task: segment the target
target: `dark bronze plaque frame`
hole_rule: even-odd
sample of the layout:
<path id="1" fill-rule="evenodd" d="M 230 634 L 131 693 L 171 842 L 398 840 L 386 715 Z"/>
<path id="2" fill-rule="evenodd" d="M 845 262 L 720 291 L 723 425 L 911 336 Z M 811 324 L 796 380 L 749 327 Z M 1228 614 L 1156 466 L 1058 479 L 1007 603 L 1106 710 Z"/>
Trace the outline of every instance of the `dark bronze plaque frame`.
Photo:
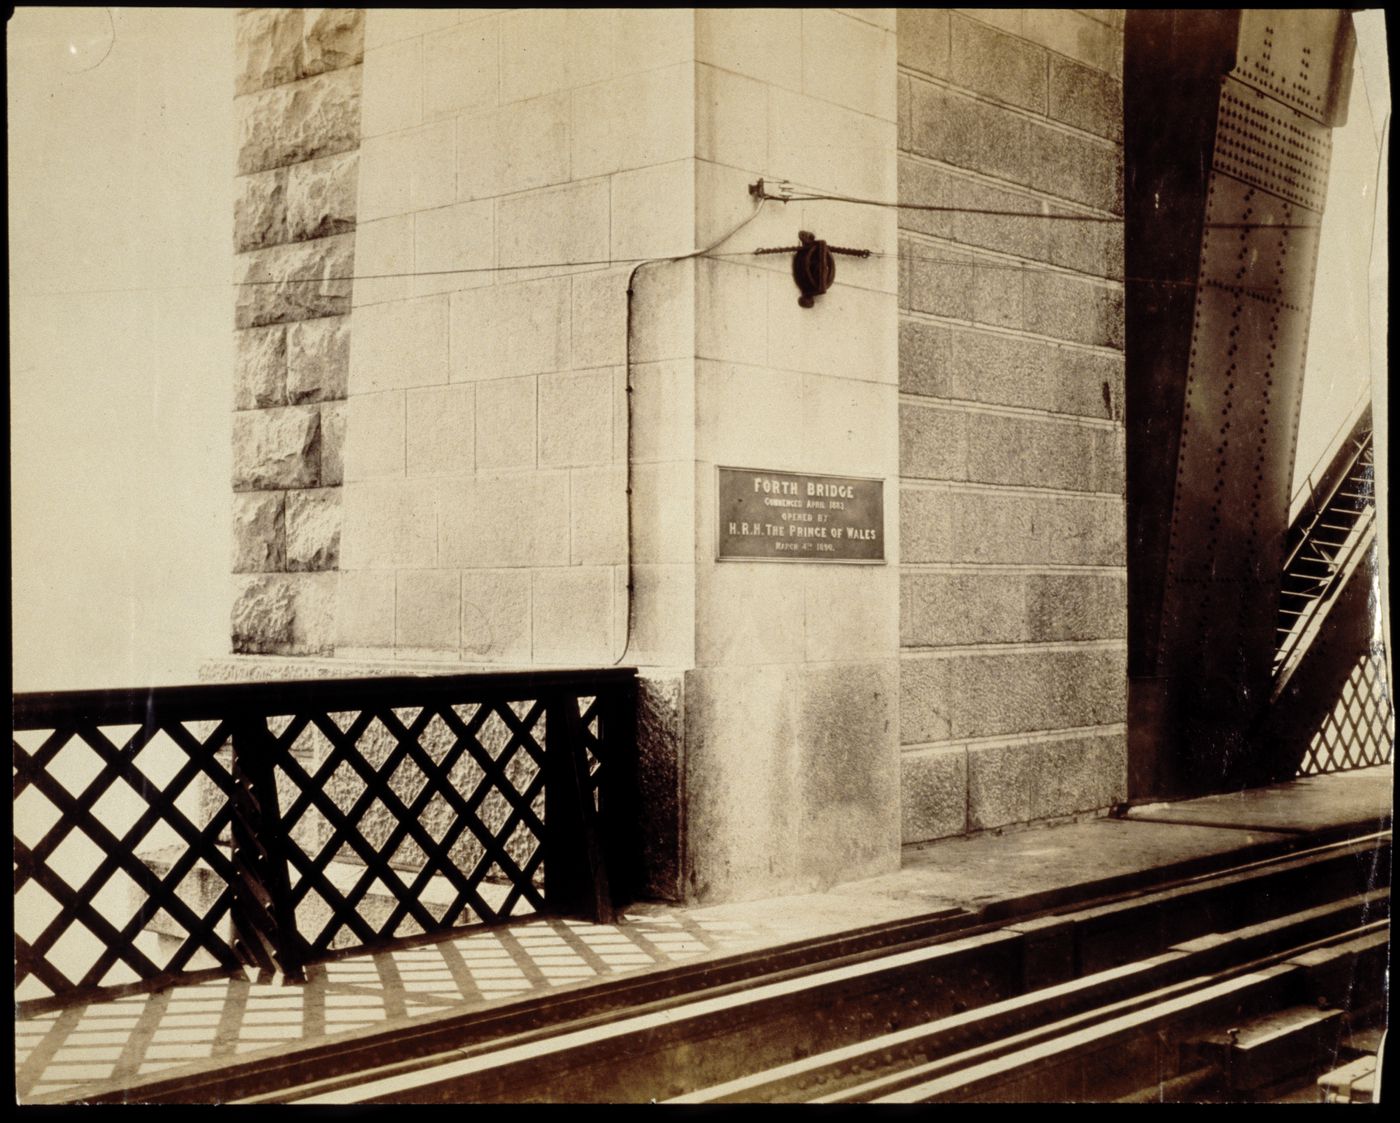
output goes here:
<path id="1" fill-rule="evenodd" d="M 716 561 L 868 565 L 887 565 L 885 554 L 884 492 L 886 480 L 882 477 L 866 477 L 725 466 L 716 466 Z M 743 480 L 745 487 L 750 487 L 754 477 L 764 477 L 779 481 L 831 481 L 852 486 L 857 494 L 848 500 L 858 506 L 855 511 L 841 513 L 836 521 L 827 525 L 841 527 L 843 534 L 839 547 L 848 549 L 855 540 L 846 538 L 843 532 L 857 526 L 877 529 L 877 538 L 868 548 L 876 552 L 869 556 L 843 556 L 838 553 L 818 553 L 815 549 L 787 556 L 759 553 L 746 553 L 726 552 L 726 540 L 733 542 L 725 533 L 725 522 L 734 512 L 726 512 L 745 492 L 727 491 L 726 481 Z M 805 497 L 805 485 L 800 496 Z M 862 540 L 860 547 L 867 548 Z"/>

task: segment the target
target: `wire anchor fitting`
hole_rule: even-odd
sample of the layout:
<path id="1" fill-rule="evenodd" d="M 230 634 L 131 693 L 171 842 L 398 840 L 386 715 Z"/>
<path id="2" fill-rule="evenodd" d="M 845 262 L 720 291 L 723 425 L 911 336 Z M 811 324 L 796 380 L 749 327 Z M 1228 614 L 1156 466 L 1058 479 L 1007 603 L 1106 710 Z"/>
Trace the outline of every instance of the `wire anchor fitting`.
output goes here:
<path id="1" fill-rule="evenodd" d="M 753 252 L 757 255 L 793 253 L 793 277 L 801 293 L 798 302 L 802 308 L 814 307 L 815 298 L 827 292 L 834 280 L 835 272 L 834 254 L 865 258 L 870 256 L 871 250 L 828 245 L 809 231 L 798 231 L 799 246 L 761 248 Z"/>

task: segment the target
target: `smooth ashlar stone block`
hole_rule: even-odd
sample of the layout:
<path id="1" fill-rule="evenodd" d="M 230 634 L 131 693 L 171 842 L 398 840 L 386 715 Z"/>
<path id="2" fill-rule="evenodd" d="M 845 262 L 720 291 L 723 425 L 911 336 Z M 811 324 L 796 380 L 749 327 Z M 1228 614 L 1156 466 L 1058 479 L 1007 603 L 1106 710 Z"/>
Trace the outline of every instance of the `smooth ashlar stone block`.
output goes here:
<path id="1" fill-rule="evenodd" d="M 235 334 L 234 408 L 238 410 L 258 409 L 286 404 L 286 347 L 285 328 L 279 324 L 266 327 L 245 329 Z"/>
<path id="2" fill-rule="evenodd" d="M 344 314 L 351 310 L 354 235 L 347 234 L 253 251 L 238 257 L 239 275 L 235 314 L 236 326 L 241 328 Z"/>
<path id="3" fill-rule="evenodd" d="M 577 373 L 545 375 L 538 380 L 538 455 L 541 466 L 557 466 L 607 463 L 612 457 L 613 377 L 609 369 L 602 369 Z"/>
<path id="4" fill-rule="evenodd" d="M 246 174 L 355 149 L 360 141 L 360 68 L 350 67 L 242 96 L 237 103 L 237 172 Z"/>
<path id="5" fill-rule="evenodd" d="M 390 570 L 346 572 L 340 575 L 337 592 L 336 623 L 336 643 L 348 647 L 392 647 L 395 615 L 395 573 Z"/>
<path id="6" fill-rule="evenodd" d="M 462 572 L 461 595 L 461 640 L 463 657 L 505 662 L 529 662 L 531 655 L 531 571 L 524 568 L 495 570 L 475 569 Z"/>
<path id="7" fill-rule="evenodd" d="M 320 411 L 313 406 L 259 410 L 236 413 L 234 417 L 233 462 L 233 485 L 235 490 L 257 490 L 316 486 L 318 482 L 320 463 Z"/>
<path id="8" fill-rule="evenodd" d="M 257 249 L 287 241 L 287 168 L 275 168 L 268 171 L 239 177 L 237 181 L 234 215 L 234 246 L 236 253 Z"/>
<path id="9" fill-rule="evenodd" d="M 291 240 L 300 241 L 348 232 L 355 228 L 358 181 L 358 156 L 354 151 L 294 165 L 287 169 L 286 208 L 287 237 Z"/>
<path id="10" fill-rule="evenodd" d="M 292 323 L 286 327 L 286 393 L 290 404 L 346 398 L 349 365 L 350 316 L 336 316 Z"/>
<path id="11" fill-rule="evenodd" d="M 337 569 L 341 524 L 341 494 L 338 487 L 286 492 L 286 568 L 291 571 L 320 571 Z"/>
<path id="12" fill-rule="evenodd" d="M 345 439 L 345 410 L 343 402 L 328 402 L 321 405 L 321 459 L 320 482 L 323 486 L 339 486 L 343 481 L 343 451 Z"/>
<path id="13" fill-rule="evenodd" d="M 285 569 L 284 492 L 243 492 L 233 496 L 233 573 L 277 572 Z"/>
<path id="14" fill-rule="evenodd" d="M 460 642 L 460 577 L 456 570 L 402 570 L 397 575 L 395 643 L 401 647 L 438 651 L 458 649 Z"/>
<path id="15" fill-rule="evenodd" d="M 363 61 L 365 12 L 361 9 L 315 8 L 304 11 L 301 75 L 310 76 L 355 65 Z"/>
<path id="16" fill-rule="evenodd" d="M 241 95 L 289 82 L 299 77 L 302 71 L 302 46 L 303 12 L 299 9 L 258 8 L 246 11 L 238 17 L 235 44 L 237 71 L 235 78 L 235 92 Z"/>

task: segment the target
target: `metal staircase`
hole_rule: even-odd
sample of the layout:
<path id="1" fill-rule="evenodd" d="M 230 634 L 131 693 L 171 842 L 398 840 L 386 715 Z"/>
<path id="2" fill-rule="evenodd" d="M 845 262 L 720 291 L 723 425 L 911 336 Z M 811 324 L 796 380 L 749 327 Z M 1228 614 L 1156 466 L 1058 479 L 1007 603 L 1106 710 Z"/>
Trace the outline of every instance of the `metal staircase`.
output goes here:
<path id="1" fill-rule="evenodd" d="M 1305 508 L 1289 537 L 1294 541 L 1282 573 L 1273 673 L 1277 682 L 1304 645 L 1303 641 L 1353 569 L 1363 545 L 1369 544 L 1375 519 L 1374 450 L 1368 416 L 1365 423 L 1338 455 L 1342 470 L 1327 473 L 1334 480 L 1328 490 Z"/>
<path id="2" fill-rule="evenodd" d="M 1263 759 L 1272 781 L 1387 763 L 1393 757 L 1394 711 L 1384 658 L 1377 636 L 1373 588 L 1378 572 L 1376 503 L 1371 411 L 1368 404 L 1349 423 L 1345 438 L 1310 477 L 1295 501 L 1280 583 L 1270 710 L 1260 732 L 1266 747 Z"/>

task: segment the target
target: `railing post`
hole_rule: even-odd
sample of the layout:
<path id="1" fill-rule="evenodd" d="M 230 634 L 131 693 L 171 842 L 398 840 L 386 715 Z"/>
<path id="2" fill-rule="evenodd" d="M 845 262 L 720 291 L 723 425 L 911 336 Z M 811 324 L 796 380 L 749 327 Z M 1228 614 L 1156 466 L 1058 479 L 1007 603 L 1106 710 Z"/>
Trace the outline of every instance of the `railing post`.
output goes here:
<path id="1" fill-rule="evenodd" d="M 278 972 L 288 981 L 304 982 L 305 945 L 296 929 L 295 911 L 291 906 L 286 854 L 287 840 L 281 824 L 274 771 L 275 742 L 267 730 L 265 717 L 241 717 L 233 726 L 233 769 L 234 789 L 232 862 L 235 874 L 234 895 L 235 947 L 260 969 Z"/>
<path id="2" fill-rule="evenodd" d="M 573 692 L 555 691 L 546 702 L 545 789 L 545 900 L 552 910 L 565 914 L 584 915 L 598 923 L 610 923 L 614 916 L 595 809 L 589 793 L 587 765 L 577 698 Z"/>
<path id="3" fill-rule="evenodd" d="M 620 907 L 640 896 L 642 879 L 642 821 L 636 729 L 638 682 L 633 676 L 623 683 L 600 690 L 599 703 L 601 735 L 606 752 L 605 781 L 600 791 L 599 812 L 603 851 L 614 905 Z"/>

